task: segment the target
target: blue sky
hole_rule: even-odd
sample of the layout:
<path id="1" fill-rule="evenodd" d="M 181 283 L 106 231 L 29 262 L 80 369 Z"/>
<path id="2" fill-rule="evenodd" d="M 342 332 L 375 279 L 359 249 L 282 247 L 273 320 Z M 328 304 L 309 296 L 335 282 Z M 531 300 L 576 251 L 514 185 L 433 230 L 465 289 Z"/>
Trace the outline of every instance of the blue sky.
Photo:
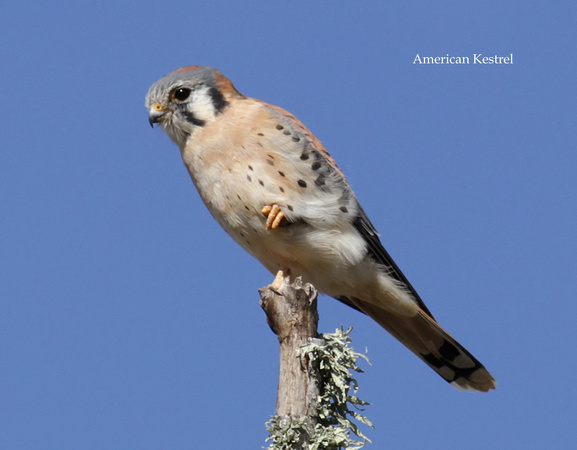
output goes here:
<path id="1" fill-rule="evenodd" d="M 457 392 L 369 319 L 329 298 L 320 298 L 321 332 L 352 326 L 356 349 L 367 350 L 372 363 L 359 378 L 359 396 L 373 403 L 365 412 L 377 427 L 366 431 L 377 448 L 419 449 L 574 448 L 576 397 L 576 201 L 575 18 L 577 9 L 572 2 L 419 2 L 394 1 L 234 2 L 149 1 L 133 2 L 32 2 L 8 3 L 0 8 L 0 87 L 4 107 L 0 109 L 0 447 L 4 449 L 253 449 L 265 444 L 264 422 L 275 412 L 278 348 L 258 304 L 257 288 L 269 283 L 272 277 L 224 233 L 205 210 L 181 162 L 178 150 L 161 131 L 150 129 L 142 102 L 150 84 L 180 66 L 200 64 L 218 67 L 245 94 L 282 106 L 295 114 L 327 145 L 383 238 L 383 242 L 442 325 L 483 362 L 498 380 L 498 389 L 487 395 Z M 514 54 L 514 65 L 413 65 L 414 56 L 469 56 Z"/>

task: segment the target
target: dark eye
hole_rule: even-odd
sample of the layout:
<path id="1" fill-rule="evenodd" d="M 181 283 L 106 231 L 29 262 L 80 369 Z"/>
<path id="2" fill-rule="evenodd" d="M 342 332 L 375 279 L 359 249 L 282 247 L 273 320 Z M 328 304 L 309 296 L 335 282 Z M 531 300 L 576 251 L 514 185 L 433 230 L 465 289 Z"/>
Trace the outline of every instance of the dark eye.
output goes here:
<path id="1" fill-rule="evenodd" d="M 185 101 L 189 97 L 191 93 L 191 89 L 187 88 L 179 88 L 175 90 L 174 94 L 174 98 L 179 101 Z"/>

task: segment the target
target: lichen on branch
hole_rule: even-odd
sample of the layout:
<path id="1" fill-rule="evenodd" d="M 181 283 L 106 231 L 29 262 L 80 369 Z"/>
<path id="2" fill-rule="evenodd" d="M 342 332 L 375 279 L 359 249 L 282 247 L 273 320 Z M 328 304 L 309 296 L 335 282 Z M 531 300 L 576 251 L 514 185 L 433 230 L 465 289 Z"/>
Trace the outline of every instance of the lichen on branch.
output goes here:
<path id="1" fill-rule="evenodd" d="M 360 412 L 362 407 L 370 403 L 357 398 L 358 384 L 353 374 L 364 372 L 357 364 L 358 357 L 368 361 L 367 355 L 356 352 L 350 345 L 351 341 L 350 335 L 352 328 L 345 330 L 341 328 L 332 333 L 323 334 L 322 339 L 315 339 L 297 349 L 297 357 L 301 360 L 313 365 L 319 388 L 319 395 L 316 402 L 316 425 L 307 438 L 309 450 L 358 450 L 371 440 L 360 431 L 356 421 L 372 427 L 372 423 Z M 267 441 L 273 441 L 267 450 L 286 450 L 298 448 L 298 444 L 302 441 L 303 425 L 307 419 L 303 417 L 283 417 L 275 416 L 266 424 L 269 435 Z"/>

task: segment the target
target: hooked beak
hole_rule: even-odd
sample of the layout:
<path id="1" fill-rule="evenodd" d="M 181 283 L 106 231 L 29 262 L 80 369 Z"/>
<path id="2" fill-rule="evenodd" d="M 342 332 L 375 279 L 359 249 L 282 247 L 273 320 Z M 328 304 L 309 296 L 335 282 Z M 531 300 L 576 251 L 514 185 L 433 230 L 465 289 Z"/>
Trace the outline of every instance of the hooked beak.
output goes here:
<path id="1" fill-rule="evenodd" d="M 163 108 L 160 104 L 156 103 L 155 103 L 149 108 L 149 112 L 148 116 L 149 120 L 149 124 L 150 124 L 152 128 L 156 122 L 157 124 L 167 112 L 167 110 Z"/>

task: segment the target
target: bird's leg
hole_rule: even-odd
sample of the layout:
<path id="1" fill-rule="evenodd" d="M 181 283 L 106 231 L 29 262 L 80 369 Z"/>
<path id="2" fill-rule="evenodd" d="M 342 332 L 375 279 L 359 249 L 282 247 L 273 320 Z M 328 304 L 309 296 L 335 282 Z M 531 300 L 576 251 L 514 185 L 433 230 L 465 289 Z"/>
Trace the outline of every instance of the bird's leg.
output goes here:
<path id="1" fill-rule="evenodd" d="M 287 222 L 286 218 L 279 205 L 275 204 L 271 205 L 267 205 L 262 208 L 261 213 L 267 217 L 266 224 L 266 229 L 269 230 L 278 228 L 282 224 L 286 224 Z"/>

